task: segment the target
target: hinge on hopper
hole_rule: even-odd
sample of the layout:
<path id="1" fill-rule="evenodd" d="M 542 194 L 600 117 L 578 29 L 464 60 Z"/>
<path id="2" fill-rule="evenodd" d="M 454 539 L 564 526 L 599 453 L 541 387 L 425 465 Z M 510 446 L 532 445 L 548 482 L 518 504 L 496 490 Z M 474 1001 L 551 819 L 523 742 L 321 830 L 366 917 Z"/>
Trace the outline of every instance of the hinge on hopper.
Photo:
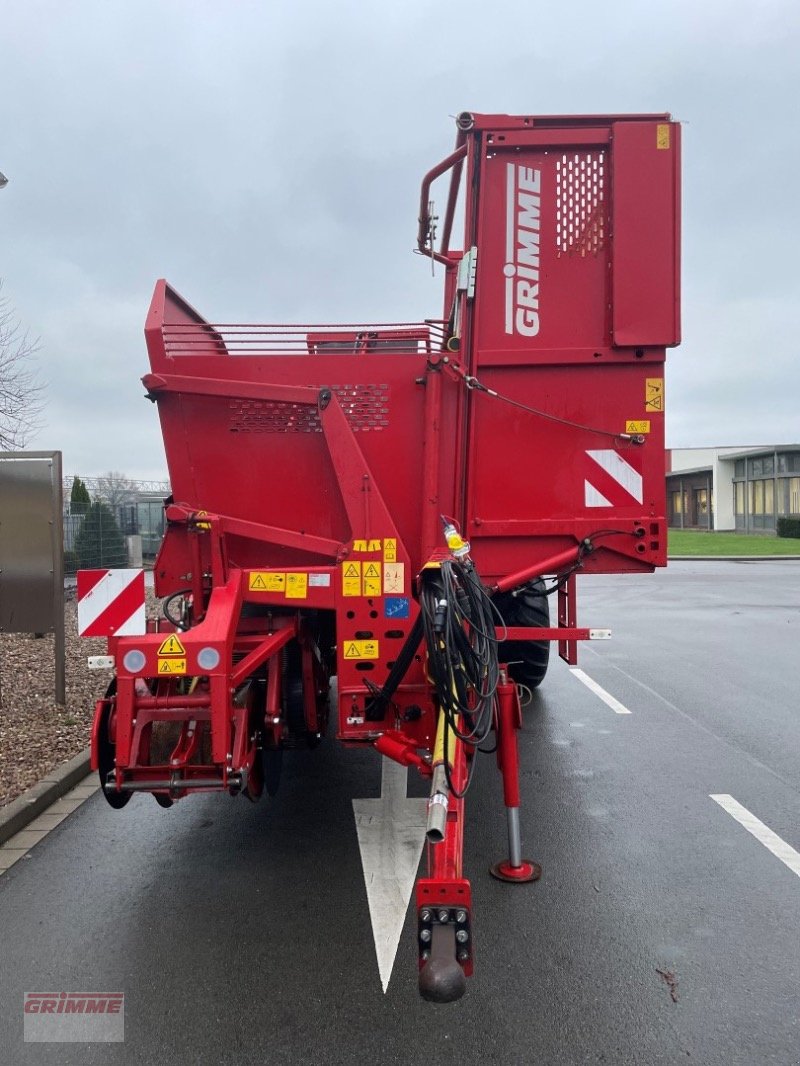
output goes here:
<path id="1" fill-rule="evenodd" d="M 475 290 L 478 250 L 476 246 L 472 246 L 464 255 L 459 264 L 457 279 L 457 289 L 466 293 L 468 299 L 474 298 Z"/>

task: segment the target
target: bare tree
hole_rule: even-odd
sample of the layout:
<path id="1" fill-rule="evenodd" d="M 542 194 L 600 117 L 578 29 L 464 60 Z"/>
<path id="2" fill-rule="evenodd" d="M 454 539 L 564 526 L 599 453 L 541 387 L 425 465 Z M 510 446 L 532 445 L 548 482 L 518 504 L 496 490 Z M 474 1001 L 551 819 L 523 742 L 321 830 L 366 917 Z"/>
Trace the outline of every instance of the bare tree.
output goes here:
<path id="1" fill-rule="evenodd" d="M 135 482 L 118 471 L 110 471 L 94 480 L 95 490 L 95 496 L 103 501 L 113 508 L 136 501 L 138 493 L 137 486 Z"/>
<path id="2" fill-rule="evenodd" d="M 41 415 L 44 405 L 44 386 L 33 358 L 39 346 L 19 324 L 14 310 L 7 298 L 2 295 L 2 284 L 0 280 L 0 450 L 18 450 L 23 448 L 35 431 L 41 427 Z"/>

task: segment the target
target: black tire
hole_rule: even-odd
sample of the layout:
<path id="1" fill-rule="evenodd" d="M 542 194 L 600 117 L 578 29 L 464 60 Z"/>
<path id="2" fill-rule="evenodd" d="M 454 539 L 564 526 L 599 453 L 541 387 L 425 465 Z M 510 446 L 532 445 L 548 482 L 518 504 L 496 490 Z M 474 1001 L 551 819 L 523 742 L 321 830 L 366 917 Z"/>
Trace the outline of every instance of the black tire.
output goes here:
<path id="1" fill-rule="evenodd" d="M 516 591 L 496 595 L 493 601 L 507 626 L 519 626 L 545 628 L 550 626 L 549 599 L 544 593 L 545 585 L 543 579 L 536 579 Z M 507 640 L 499 645 L 499 659 L 508 665 L 509 674 L 514 681 L 531 689 L 538 687 L 545 677 L 549 662 L 550 640 Z"/>
<path id="2" fill-rule="evenodd" d="M 132 791 L 117 791 L 113 789 L 105 789 L 109 774 L 115 769 L 115 746 L 109 738 L 109 722 L 112 711 L 112 703 L 107 703 L 102 712 L 98 735 L 98 768 L 101 787 L 104 797 L 111 807 L 118 810 L 123 808 L 130 800 L 132 796 Z M 109 700 L 116 695 L 116 679 L 108 687 L 105 698 Z"/>

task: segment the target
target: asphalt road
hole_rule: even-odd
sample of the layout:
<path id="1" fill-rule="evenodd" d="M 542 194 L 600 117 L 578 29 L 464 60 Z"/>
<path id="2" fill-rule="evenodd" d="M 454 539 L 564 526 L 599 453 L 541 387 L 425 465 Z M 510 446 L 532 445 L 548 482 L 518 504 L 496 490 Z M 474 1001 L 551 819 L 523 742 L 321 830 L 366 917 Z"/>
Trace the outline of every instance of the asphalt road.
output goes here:
<path id="1" fill-rule="evenodd" d="M 793 848 L 800 851 L 800 561 L 750 563 L 681 561 L 655 576 L 585 579 L 581 586 L 581 624 L 612 627 L 613 641 L 584 646 L 580 667 L 632 713 L 619 715 L 557 660 L 528 714 L 521 738 L 524 852 L 544 865 L 544 877 L 533 886 L 505 886 L 490 879 L 486 868 L 504 854 L 505 834 L 499 782 L 487 758 L 469 797 L 466 866 L 473 890 L 477 971 L 460 1003 L 435 1008 L 417 997 L 413 923 L 410 911 L 387 993 L 381 991 L 350 801 L 379 794 L 378 758 L 327 744 L 317 752 L 288 759 L 277 800 L 252 806 L 242 799 L 196 796 L 165 812 L 144 795 L 115 813 L 96 795 L 0 878 L 0 1063 L 350 1064 L 429 1063 L 800 1064 L 800 878 L 710 797 L 730 794 Z M 125 991 L 125 1044 L 23 1044 L 22 993 L 46 988 Z"/>

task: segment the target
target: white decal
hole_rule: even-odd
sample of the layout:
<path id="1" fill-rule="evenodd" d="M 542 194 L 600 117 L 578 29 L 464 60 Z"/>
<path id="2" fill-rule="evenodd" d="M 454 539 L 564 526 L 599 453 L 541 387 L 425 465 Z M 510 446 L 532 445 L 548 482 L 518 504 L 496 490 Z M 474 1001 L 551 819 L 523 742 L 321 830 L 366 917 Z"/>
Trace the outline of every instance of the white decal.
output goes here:
<path id="1" fill-rule="evenodd" d="M 585 507 L 609 507 L 614 505 L 604 496 L 587 480 L 584 481 L 585 493 Z"/>
<path id="2" fill-rule="evenodd" d="M 508 162 L 507 167 L 506 263 L 503 269 L 505 279 L 505 333 L 529 337 L 536 336 L 540 330 L 540 230 L 541 208 L 541 170 Z"/>
<path id="3" fill-rule="evenodd" d="M 610 450 L 589 450 L 585 453 L 592 460 L 630 496 L 637 502 L 641 504 L 643 500 L 643 483 L 641 474 L 615 451 Z M 614 505 L 595 487 L 587 479 L 584 483 L 585 489 L 585 507 L 605 507 Z"/>

